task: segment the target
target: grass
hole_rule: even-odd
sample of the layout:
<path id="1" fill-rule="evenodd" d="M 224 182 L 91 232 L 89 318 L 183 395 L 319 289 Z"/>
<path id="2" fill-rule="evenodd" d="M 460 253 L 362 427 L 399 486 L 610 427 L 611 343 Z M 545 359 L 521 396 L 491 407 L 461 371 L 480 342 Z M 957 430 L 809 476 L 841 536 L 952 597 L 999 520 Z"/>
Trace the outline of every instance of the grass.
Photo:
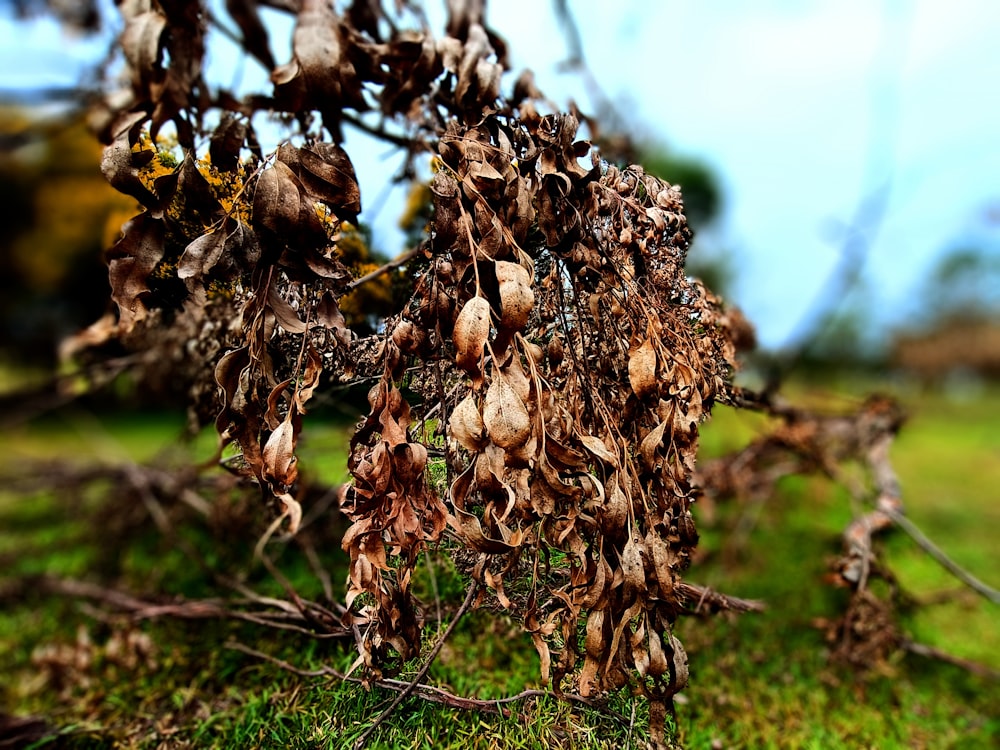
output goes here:
<path id="1" fill-rule="evenodd" d="M 994 746 L 1000 736 L 998 685 L 952 666 L 912 656 L 898 657 L 871 674 L 861 677 L 828 664 L 822 634 L 812 623 L 840 612 L 843 594 L 820 583 L 828 559 L 839 551 L 839 532 L 851 517 L 846 493 L 818 479 L 788 478 L 764 507 L 744 555 L 734 563 L 720 553 L 726 534 L 702 518 L 704 559 L 691 569 L 689 578 L 736 595 L 766 599 L 768 611 L 735 619 L 685 620 L 678 629 L 691 660 L 691 684 L 678 702 L 678 737 L 686 748 L 929 748 Z M 355 656 L 350 644 L 316 640 L 233 622 L 153 620 L 135 623 L 103 619 L 79 602 L 28 590 L 4 605 L 0 621 L 0 711 L 41 715 L 68 732 L 50 747 L 348 747 L 395 696 L 326 678 L 302 678 L 225 646 L 235 640 L 309 670 L 324 665 L 347 670 Z M 993 389 L 972 403 L 952 402 L 933 394 L 911 401 L 912 415 L 893 452 L 910 516 L 956 560 L 993 584 L 1000 565 L 1000 510 L 994 488 L 1000 487 L 1000 391 Z M 110 488 L 97 484 L 90 492 L 69 498 L 43 492 L 0 495 L 0 583 L 33 573 L 85 578 L 100 570 L 114 570 L 113 581 L 131 590 L 205 596 L 218 592 L 186 555 L 147 525 L 109 551 L 109 540 L 84 519 Z M 508 716 L 458 711 L 408 698 L 374 736 L 371 748 L 566 748 L 641 747 L 644 705 L 620 694 L 612 706 L 631 720 L 632 728 L 589 709 L 546 698 L 528 702 Z M 996 608 L 966 594 L 901 532 L 886 540 L 886 556 L 905 590 L 917 600 L 943 600 L 904 612 L 902 627 L 916 640 L 1000 669 L 1000 633 Z M 464 618 L 430 670 L 429 680 L 462 695 L 496 699 L 538 684 L 538 660 L 529 640 L 507 619 L 475 611 Z M 68 413 L 6 435 L 2 447 L 9 466 L 56 455 L 79 461 L 148 459 L 174 440 L 183 420 L 173 415 L 136 415 L 96 423 L 86 414 Z M 302 447 L 303 464 L 331 483 L 342 480 L 347 424 L 332 424 L 311 432 Z M 720 409 L 705 430 L 704 449 L 709 455 L 739 446 L 759 431 L 761 419 Z M 183 538 L 219 564 L 247 568 L 255 538 L 220 538 L 192 525 Z M 434 589 L 452 606 L 462 599 L 463 583 L 443 557 L 432 555 L 434 578 L 425 564 L 414 586 L 427 601 Z M 303 559 L 289 546 L 278 558 L 283 571 L 310 597 L 321 594 Z M 321 552 L 336 585 L 344 579 L 345 559 L 336 544 Z M 281 591 L 257 565 L 246 577 L 249 584 L 281 596 Z M 197 455 L 211 454 L 211 436 L 195 442 Z M 737 511 L 722 507 L 720 522 Z M 436 631 L 434 607 L 427 616 Z"/>

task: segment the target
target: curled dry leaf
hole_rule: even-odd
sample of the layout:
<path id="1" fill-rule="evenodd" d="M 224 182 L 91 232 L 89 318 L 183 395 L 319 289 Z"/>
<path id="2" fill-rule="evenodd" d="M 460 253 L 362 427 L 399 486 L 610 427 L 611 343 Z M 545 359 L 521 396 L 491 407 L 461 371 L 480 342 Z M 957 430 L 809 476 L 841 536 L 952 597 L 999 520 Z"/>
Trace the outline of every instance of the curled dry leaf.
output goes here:
<path id="1" fill-rule="evenodd" d="M 305 333 L 307 329 L 305 324 L 288 302 L 283 299 L 274 286 L 271 286 L 268 296 L 268 304 L 278 324 L 288 332 L 298 334 Z"/>
<path id="2" fill-rule="evenodd" d="M 107 253 L 109 265 L 109 279 L 112 290 L 111 295 L 119 310 L 119 329 L 123 332 L 131 331 L 148 314 L 143 299 L 149 291 L 149 277 L 164 255 L 165 228 L 162 221 L 155 218 L 148 212 L 140 214 L 127 222 L 123 229 L 123 236 Z"/>
<path id="3" fill-rule="evenodd" d="M 226 237 L 222 231 L 213 231 L 200 236 L 186 247 L 177 264 L 177 276 L 181 279 L 190 279 L 199 277 L 212 268 L 221 257 L 225 246 Z"/>
<path id="4" fill-rule="evenodd" d="M 607 446 L 603 440 L 591 435 L 580 435 L 580 442 L 595 456 L 613 468 L 619 468 L 619 461 L 617 457 L 609 451 Z"/>
<path id="5" fill-rule="evenodd" d="M 263 449 L 263 475 L 268 482 L 276 486 L 287 487 L 294 483 L 297 476 L 297 460 L 294 453 L 296 435 L 292 417 L 293 412 L 291 410 L 288 417 L 272 432 Z"/>
<path id="6" fill-rule="evenodd" d="M 486 433 L 483 418 L 471 393 L 464 397 L 450 414 L 448 425 L 448 434 L 464 448 L 472 452 L 476 452 L 482 449 L 485 444 Z"/>
<path id="7" fill-rule="evenodd" d="M 222 172 L 229 172 L 235 169 L 239 162 L 240 154 L 247 136 L 247 123 L 242 119 L 230 113 L 225 113 L 221 119 L 210 140 L 209 153 L 212 165 Z M 249 2 L 249 0 L 242 0 L 242 2 Z"/>
<path id="8" fill-rule="evenodd" d="M 158 206 L 159 200 L 147 187 L 138 174 L 143 159 L 147 160 L 153 156 L 152 150 L 148 149 L 145 153 L 134 153 L 133 146 L 138 141 L 139 129 L 148 116 L 147 112 L 131 112 L 122 115 L 113 123 L 112 130 L 113 141 L 104 149 L 101 165 L 102 174 L 115 189 L 138 200 L 144 207 L 151 208 Z"/>
<path id="9" fill-rule="evenodd" d="M 531 433 L 531 421 L 525 404 L 502 372 L 495 372 L 493 379 L 486 393 L 483 410 L 483 423 L 491 441 L 498 446 L 505 449 L 515 449 L 523 445 L 528 439 Z"/>
<path id="10" fill-rule="evenodd" d="M 472 298 L 464 305 L 455 322 L 453 337 L 456 353 L 455 358 L 456 364 L 478 382 L 482 381 L 482 360 L 490 329 L 490 305 L 485 298 L 477 296 Z"/>
<path id="11" fill-rule="evenodd" d="M 504 328 L 519 331 L 526 325 L 534 304 L 534 293 L 531 287 L 531 276 L 521 264 L 498 260 L 495 264 L 502 310 L 500 324 Z"/>
<path id="12" fill-rule="evenodd" d="M 649 471 L 655 470 L 657 462 L 657 453 L 664 440 L 666 430 L 669 425 L 667 421 L 663 421 L 657 425 L 654 429 L 650 430 L 640 443 L 638 451 L 643 461 L 645 468 Z"/>
<path id="13" fill-rule="evenodd" d="M 148 87 L 152 81 L 154 72 L 159 68 L 161 51 L 161 37 L 167 25 L 167 17 L 157 10 L 148 10 L 128 18 L 120 39 L 122 50 L 135 78 L 135 84 L 143 88 Z"/>
<path id="14" fill-rule="evenodd" d="M 641 344 L 630 351 L 628 363 L 628 377 L 633 392 L 641 399 L 655 392 L 658 388 L 656 351 L 651 338 L 646 338 Z"/>
<path id="15" fill-rule="evenodd" d="M 273 166 L 263 171 L 258 179 L 254 193 L 253 210 L 253 221 L 255 228 L 264 228 L 279 236 L 295 235 L 297 229 L 301 205 L 301 197 L 298 181 L 289 167 L 283 161 L 276 161 Z"/>

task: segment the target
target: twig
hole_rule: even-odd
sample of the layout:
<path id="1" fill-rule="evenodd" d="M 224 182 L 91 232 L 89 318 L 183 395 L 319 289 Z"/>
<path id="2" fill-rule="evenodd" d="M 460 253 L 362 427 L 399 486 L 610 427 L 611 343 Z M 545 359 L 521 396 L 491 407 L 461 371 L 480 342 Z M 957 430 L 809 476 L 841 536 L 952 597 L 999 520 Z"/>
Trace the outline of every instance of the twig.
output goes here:
<path id="1" fill-rule="evenodd" d="M 378 277 L 403 265 L 420 253 L 423 249 L 423 245 L 419 245 L 404 252 L 391 261 L 363 276 L 353 281 L 345 287 L 345 293 L 352 291 L 362 285 Z"/>
<path id="2" fill-rule="evenodd" d="M 367 681 L 362 678 L 350 676 L 331 667 L 324 666 L 314 670 L 303 669 L 288 662 L 235 641 L 229 641 L 226 647 L 266 661 L 294 674 L 305 677 L 332 677 L 341 681 L 359 685 L 366 684 L 399 693 L 418 693 L 421 698 L 430 702 L 439 703 L 455 709 L 485 712 L 509 717 L 511 713 L 502 706 L 534 698 L 552 697 L 564 702 L 579 704 L 600 712 L 630 727 L 634 725 L 634 707 L 632 719 L 591 699 L 579 695 L 566 693 L 559 694 L 539 689 L 527 689 L 516 694 L 496 699 L 481 699 L 459 696 L 439 687 L 422 683 L 414 685 L 413 681 L 390 679 Z"/>
<path id="3" fill-rule="evenodd" d="M 326 570 L 319 558 L 316 548 L 311 539 L 301 534 L 301 528 L 300 533 L 294 538 L 305 554 L 308 563 L 313 573 L 321 583 L 325 598 L 339 608 L 333 593 L 333 585 L 329 574 Z"/>
<path id="4" fill-rule="evenodd" d="M 681 582 L 677 587 L 677 591 L 687 610 L 695 614 L 710 613 L 721 611 L 731 611 L 739 613 L 754 612 L 759 612 L 766 609 L 766 605 L 763 601 L 745 599 L 728 595 L 712 590 L 711 588 L 685 582 Z M 691 609 L 691 601 L 697 602 Z"/>
<path id="5" fill-rule="evenodd" d="M 979 663 L 953 656 L 936 648 L 904 639 L 900 644 L 903 649 L 914 654 L 938 660 L 961 668 L 971 673 L 995 680 L 1000 680 L 1000 671 Z"/>
<path id="6" fill-rule="evenodd" d="M 382 128 L 370 125 L 361 118 L 342 110 L 340 117 L 343 121 L 375 138 L 386 141 L 391 144 L 409 151 L 413 151 L 420 147 L 429 148 L 427 144 L 419 139 L 391 133 Z"/>
<path id="7" fill-rule="evenodd" d="M 215 599 L 193 600 L 177 600 L 165 603 L 150 602 L 121 591 L 78 580 L 53 578 L 44 576 L 40 578 L 28 578 L 6 586 L 0 593 L 0 601 L 32 590 L 96 601 L 118 610 L 134 620 L 154 619 L 161 617 L 173 617 L 181 619 L 233 619 L 248 622 L 264 627 L 293 631 L 316 639 L 339 638 L 350 636 L 349 629 L 333 627 L 328 621 L 334 617 L 327 611 L 310 602 L 304 603 L 304 612 L 295 611 L 291 604 L 277 600 L 266 600 L 262 597 L 252 596 L 248 600 L 284 609 L 289 606 L 294 611 L 270 612 L 248 612 L 230 608 L 225 601 Z M 295 624 L 291 619 L 319 627 L 320 631 Z M 327 616 L 318 618 L 317 613 Z"/>
<path id="8" fill-rule="evenodd" d="M 45 592 L 98 601 L 128 613 L 135 619 L 150 619 L 163 616 L 170 616 L 185 619 L 202 619 L 225 618 L 232 614 L 218 600 L 184 600 L 163 604 L 148 602 L 126 593 L 78 580 L 42 577 L 34 581 L 34 587 Z"/>
<path id="9" fill-rule="evenodd" d="M 236 641 L 230 641 L 225 644 L 226 648 L 243 653 L 273 664 L 287 671 L 300 676 L 309 677 L 331 676 L 344 681 L 357 683 L 361 682 L 360 678 L 354 678 L 348 677 L 338 671 L 326 666 L 316 670 L 307 670 L 297 667 L 289 662 L 257 650 Z"/>
<path id="10" fill-rule="evenodd" d="M 1000 604 L 1000 591 L 979 580 L 960 566 L 938 547 L 907 517 L 890 508 L 881 508 L 882 512 L 886 514 L 889 518 L 912 538 L 914 542 L 963 583 L 981 595 L 994 604 Z"/>
<path id="11" fill-rule="evenodd" d="M 372 724 L 359 738 L 354 745 L 354 750 L 361 750 L 380 725 L 393 713 L 400 703 L 417 688 L 447 640 L 462 617 L 472 604 L 480 586 L 474 579 L 470 584 L 464 601 L 455 614 L 444 633 L 440 637 L 421 668 L 409 684 L 397 697 L 375 720 Z"/>

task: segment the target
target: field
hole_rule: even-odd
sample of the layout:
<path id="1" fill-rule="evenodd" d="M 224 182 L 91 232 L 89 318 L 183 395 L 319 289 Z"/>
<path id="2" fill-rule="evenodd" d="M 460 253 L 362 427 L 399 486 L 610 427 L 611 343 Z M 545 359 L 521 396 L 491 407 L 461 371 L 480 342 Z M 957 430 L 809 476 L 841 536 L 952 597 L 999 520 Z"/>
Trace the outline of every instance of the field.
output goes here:
<path id="1" fill-rule="evenodd" d="M 158 529 L 144 504 L 108 504 L 118 487 L 99 479 L 69 492 L 42 488 L 58 469 L 44 462 L 55 457 L 75 464 L 156 461 L 178 467 L 192 451 L 201 461 L 212 454 L 212 437 L 202 435 L 190 445 L 179 444 L 182 416 L 162 414 L 96 416 L 76 408 L 6 432 L 2 446 L 6 487 L 0 502 L 0 712 L 40 716 L 63 732 L 42 747 L 350 747 L 395 696 L 327 676 L 303 677 L 247 652 L 247 647 L 305 670 L 348 669 L 355 658 L 351 642 L 316 639 L 234 620 L 151 617 L 132 622 L 95 597 L 53 593 L 51 580 L 85 581 L 153 599 L 218 597 L 228 592 L 192 561 L 191 550 L 261 594 L 284 596 L 284 591 L 251 555 L 268 517 L 225 506 L 237 500 L 219 498 L 213 528 L 180 508 Z M 767 601 L 764 613 L 683 621 L 678 632 L 691 657 L 691 683 L 678 700 L 677 739 L 686 748 L 979 748 L 1000 743 L 1000 682 L 935 659 L 900 653 L 871 673 L 857 674 L 829 663 L 819 621 L 838 615 L 845 594 L 822 583 L 826 564 L 839 550 L 839 534 L 852 515 L 846 491 L 819 478 L 790 477 L 751 517 L 745 545 L 735 554 L 727 530 L 745 509 L 721 504 L 713 523 L 701 518 L 703 558 L 687 577 L 730 594 Z M 995 586 L 999 569 L 1000 390 L 992 388 L 961 400 L 934 393 L 902 395 L 910 415 L 892 454 L 910 517 L 958 563 Z M 617 715 L 543 696 L 509 704 L 503 713 L 461 711 L 409 697 L 374 734 L 369 747 L 434 748 L 643 747 L 644 703 L 621 694 L 610 703 Z M 901 531 L 885 539 L 886 558 L 908 597 L 900 626 L 913 641 L 1000 671 L 1000 612 L 943 571 Z M 459 695 L 496 700 L 538 685 L 538 661 L 530 640 L 505 618 L 476 610 L 462 619 L 426 679 Z M 432 553 L 416 586 L 428 606 L 428 644 L 462 600 L 464 584 L 442 554 Z M 348 425 L 334 421 L 307 435 L 302 464 L 330 483 L 342 480 Z M 719 409 L 704 431 L 703 450 L 709 456 L 739 446 L 761 429 L 755 418 Z M 275 545 L 276 564 L 306 598 L 322 599 L 323 585 L 296 547 Z M 333 518 L 322 522 L 315 552 L 339 595 L 346 565 L 335 538 L 343 523 Z M 229 512 L 252 521 L 226 526 L 217 516 Z"/>

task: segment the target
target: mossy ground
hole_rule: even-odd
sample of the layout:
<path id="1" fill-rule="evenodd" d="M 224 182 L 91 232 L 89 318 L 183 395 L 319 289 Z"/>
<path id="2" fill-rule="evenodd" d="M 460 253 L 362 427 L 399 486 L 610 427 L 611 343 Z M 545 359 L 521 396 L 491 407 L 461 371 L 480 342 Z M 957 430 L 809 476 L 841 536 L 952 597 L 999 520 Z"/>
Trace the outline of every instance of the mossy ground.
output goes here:
<path id="1" fill-rule="evenodd" d="M 820 479 L 789 478 L 762 507 L 741 554 L 726 554 L 722 524 L 741 509 L 722 506 L 715 527 L 701 520 L 704 557 L 689 573 L 690 579 L 736 595 L 767 600 L 768 611 L 735 619 L 685 620 L 678 630 L 691 659 L 691 684 L 678 702 L 678 739 L 688 748 L 955 748 L 995 746 L 1000 738 L 1000 684 L 937 661 L 902 654 L 863 677 L 829 664 L 817 620 L 838 615 L 845 594 L 822 584 L 826 562 L 839 551 L 839 533 L 852 514 L 846 493 Z M 311 670 L 326 664 L 345 671 L 354 659 L 351 643 L 313 640 L 293 633 L 220 620 L 107 620 L 88 603 L 29 590 L 3 603 L 0 628 L 0 711 L 42 716 L 65 733 L 48 747 L 350 747 L 395 695 L 327 678 L 302 678 L 228 647 L 236 641 Z M 905 398 L 912 415 L 892 452 L 910 517 L 957 561 L 995 585 L 1000 563 L 1000 507 L 995 500 L 1000 474 L 1000 391 L 993 388 L 964 403 L 928 393 Z M 185 552 L 149 524 L 126 539 L 107 539 L 86 520 L 114 488 L 99 483 L 75 497 L 7 491 L 0 498 L 0 587 L 22 576 L 43 574 L 95 580 L 96 571 L 114 570 L 113 583 L 134 592 L 202 597 L 223 594 Z M 509 716 L 458 711 L 411 697 L 376 732 L 371 748 L 565 748 L 642 747 L 645 705 L 622 694 L 612 705 L 628 722 L 549 698 L 513 705 Z M 885 541 L 886 558 L 914 601 L 940 600 L 905 610 L 901 625 L 913 639 L 1000 670 L 1000 620 L 997 608 L 966 592 L 899 531 Z M 169 444 L 178 461 L 185 450 L 203 456 L 212 452 L 210 435 L 183 449 L 175 441 L 183 419 L 168 415 L 97 417 L 68 411 L 7 434 L 2 445 L 8 469 L 48 456 L 75 461 L 149 459 Z M 538 661 L 529 639 L 504 618 L 475 611 L 465 617 L 431 669 L 428 680 L 460 694 L 493 700 L 538 685 Z M 246 569 L 246 582 L 278 597 L 283 592 L 251 558 L 255 538 L 228 538 L 222 551 L 217 538 L 195 524 L 177 533 L 214 563 Z M 302 462 L 330 482 L 342 480 L 348 425 L 338 423 L 307 433 Z M 761 427 L 758 418 L 720 409 L 703 433 L 706 454 L 740 446 Z M 441 556 L 432 556 L 433 580 L 426 569 L 416 584 L 425 601 L 433 601 L 435 586 L 446 618 L 462 599 L 463 583 Z M 322 588 L 291 546 L 276 555 L 280 566 L 306 596 L 320 597 Z M 337 585 L 344 577 L 344 559 L 336 543 L 318 551 Z M 430 639 L 437 627 L 437 613 L 429 607 Z"/>

